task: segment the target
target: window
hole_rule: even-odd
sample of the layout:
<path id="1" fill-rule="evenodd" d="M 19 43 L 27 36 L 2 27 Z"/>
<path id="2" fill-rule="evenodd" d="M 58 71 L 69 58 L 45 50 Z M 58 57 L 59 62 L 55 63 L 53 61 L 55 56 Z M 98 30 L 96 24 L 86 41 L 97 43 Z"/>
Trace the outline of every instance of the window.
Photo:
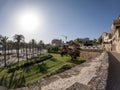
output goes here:
<path id="1" fill-rule="evenodd" d="M 120 26 L 116 26 L 116 29 L 120 29 Z"/>

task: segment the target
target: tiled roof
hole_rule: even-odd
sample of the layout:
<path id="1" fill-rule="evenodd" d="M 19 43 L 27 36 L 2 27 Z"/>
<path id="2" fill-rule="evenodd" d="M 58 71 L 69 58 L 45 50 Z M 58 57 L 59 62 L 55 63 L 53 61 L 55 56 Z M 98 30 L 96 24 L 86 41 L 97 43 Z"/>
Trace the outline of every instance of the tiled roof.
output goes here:
<path id="1" fill-rule="evenodd" d="M 109 34 L 109 39 L 112 39 L 112 35 L 113 36 L 110 32 Z"/>
<path id="2" fill-rule="evenodd" d="M 120 24 L 120 19 L 116 20 L 114 20 L 113 23 L 115 25 Z"/>

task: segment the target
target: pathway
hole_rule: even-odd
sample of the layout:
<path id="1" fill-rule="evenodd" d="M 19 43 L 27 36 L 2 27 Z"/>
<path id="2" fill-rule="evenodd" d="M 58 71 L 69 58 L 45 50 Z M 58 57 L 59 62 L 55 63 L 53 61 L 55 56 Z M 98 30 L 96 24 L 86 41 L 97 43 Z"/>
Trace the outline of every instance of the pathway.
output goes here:
<path id="1" fill-rule="evenodd" d="M 106 90 L 120 90 L 120 54 L 114 52 L 110 53 L 109 51 L 109 63 L 108 76 L 107 85 Z"/>

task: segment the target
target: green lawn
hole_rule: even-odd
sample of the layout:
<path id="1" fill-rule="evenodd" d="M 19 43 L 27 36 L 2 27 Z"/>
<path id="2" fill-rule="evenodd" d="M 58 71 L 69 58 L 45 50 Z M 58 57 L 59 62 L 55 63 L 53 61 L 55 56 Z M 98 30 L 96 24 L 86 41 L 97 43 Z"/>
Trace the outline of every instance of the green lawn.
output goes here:
<path id="1" fill-rule="evenodd" d="M 12 73 L 13 72 L 9 73 L 8 74 L 8 69 L 13 68 L 19 65 L 20 66 L 27 62 L 27 61 L 22 61 L 18 63 L 20 64 L 16 64 L 9 66 L 11 67 L 1 68 L 0 69 L 0 85 L 5 86 L 11 88 L 21 87 L 24 86 L 29 85 L 34 83 L 38 80 L 44 77 L 47 77 L 51 75 L 55 74 L 59 72 L 63 72 L 63 71 L 72 67 L 85 61 L 85 60 L 80 59 L 82 58 L 77 58 L 77 60 L 73 61 L 71 61 L 71 57 L 69 56 L 65 56 L 61 57 L 60 54 L 51 54 L 53 57 L 49 59 L 39 63 L 34 64 L 25 68 L 19 69 Z M 44 54 L 46 55 L 38 56 L 37 58 L 43 57 L 49 54 Z M 35 60 L 33 59 L 31 60 L 28 61 L 29 62 Z"/>

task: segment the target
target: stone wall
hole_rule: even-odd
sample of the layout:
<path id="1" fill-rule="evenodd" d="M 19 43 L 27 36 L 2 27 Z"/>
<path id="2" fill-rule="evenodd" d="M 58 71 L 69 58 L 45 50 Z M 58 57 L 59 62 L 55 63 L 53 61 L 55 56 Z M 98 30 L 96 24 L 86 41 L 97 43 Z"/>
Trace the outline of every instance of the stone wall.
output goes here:
<path id="1" fill-rule="evenodd" d="M 99 58 L 101 62 L 100 61 L 100 66 L 96 67 L 96 71 L 95 76 L 92 77 L 90 81 L 86 84 L 79 83 L 77 82 L 75 83 L 67 89 L 65 90 L 80 90 L 78 89 L 83 90 L 105 90 L 107 84 L 108 70 L 109 65 L 108 62 L 108 55 L 105 51 L 104 54 L 103 52 Z"/>
<path id="2" fill-rule="evenodd" d="M 79 65 L 75 67 L 60 74 L 54 75 L 46 79 L 43 79 L 41 82 L 41 90 L 50 90 L 48 89 L 53 90 L 105 90 L 107 78 L 108 72 L 108 54 L 105 52 L 104 52 L 99 56 L 90 60 L 86 60 L 88 61 L 86 62 L 81 65 Z"/>
<path id="3" fill-rule="evenodd" d="M 90 82 L 88 84 L 91 88 L 93 90 L 105 90 L 107 84 L 108 70 L 109 65 L 108 60 L 108 53 L 104 52 L 101 57 L 102 57 L 100 66 L 101 67 L 97 68 L 96 76 L 92 78 Z"/>
<path id="4" fill-rule="evenodd" d="M 87 50 L 81 50 L 80 53 L 80 57 L 86 60 L 94 58 L 99 55 L 100 55 L 101 51 L 97 51 Z"/>
<path id="5" fill-rule="evenodd" d="M 120 53 L 120 39 L 117 43 L 116 41 L 116 45 L 114 46 L 116 46 L 116 50 L 114 50 L 118 53 Z"/>

